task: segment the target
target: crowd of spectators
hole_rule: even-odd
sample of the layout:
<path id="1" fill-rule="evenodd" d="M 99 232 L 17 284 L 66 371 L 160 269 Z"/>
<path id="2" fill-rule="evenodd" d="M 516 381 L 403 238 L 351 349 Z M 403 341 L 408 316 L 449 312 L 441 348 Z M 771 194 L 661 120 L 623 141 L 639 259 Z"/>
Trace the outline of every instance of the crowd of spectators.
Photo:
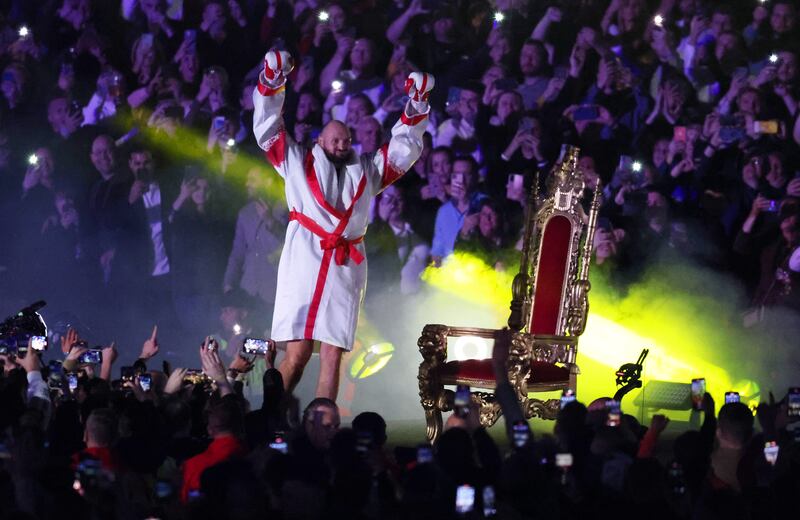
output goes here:
<path id="1" fill-rule="evenodd" d="M 95 517 L 165 515 L 245 517 L 272 513 L 307 519 L 321 513 L 375 518 L 393 512 L 421 518 L 452 514 L 456 485 L 469 483 L 479 491 L 493 485 L 503 517 L 621 515 L 631 511 L 688 517 L 767 518 L 792 498 L 798 472 L 787 454 L 773 470 L 752 449 L 752 416 L 741 406 L 724 406 L 716 425 L 709 405 L 703 429 L 676 442 L 674 455 L 686 480 L 683 487 L 651 457 L 642 455 L 640 428 L 607 429 L 579 404 L 564 410 L 552 441 L 532 442 L 504 459 L 474 421 L 448 431 L 435 449 L 434 464 L 385 459 L 380 417 L 369 415 L 361 423 L 373 437 L 364 451 L 358 425 L 339 431 L 334 403 L 313 402 L 300 421 L 286 412 L 275 370 L 263 371 L 264 406 L 249 412 L 218 358 L 246 370 L 237 351 L 244 336 L 267 336 L 287 213 L 280 184 L 252 138 L 252 95 L 266 50 L 287 49 L 297 59 L 284 106 L 287 129 L 297 142 L 312 145 L 326 121 L 345 121 L 359 154 L 378 151 L 405 103 L 403 84 L 410 70 L 430 71 L 437 79 L 423 156 L 404 177 L 378 197 L 366 243 L 370 265 L 367 301 L 424 291 L 419 275 L 459 250 L 478 255 L 497 269 L 513 269 L 529 193 L 536 181 L 542 188 L 564 142 L 580 146 L 587 201 L 602 189 L 594 268 L 624 287 L 657 261 L 691 262 L 726 274 L 742 288 L 745 325 L 756 326 L 770 307 L 800 308 L 800 113 L 800 31 L 795 0 L 560 0 L 366 0 L 325 4 L 317 0 L 0 0 L 0 294 L 7 312 L 43 297 L 61 314 L 51 322 L 64 338 L 67 367 L 82 347 L 72 348 L 68 325 L 93 338 L 129 340 L 156 322 L 166 343 L 188 347 L 217 331 L 221 351 L 200 355 L 217 391 L 182 389 L 183 371 L 152 371 L 153 388 L 145 393 L 134 379 L 122 387 L 111 383 L 112 346 L 97 377 L 85 368 L 76 391 L 49 390 L 35 356 L 4 357 L 0 427 L 9 432 L 0 475 L 0 516 L 17 509 L 43 518 L 91 512 Z M 786 409 L 767 406 L 763 433 L 788 444 L 780 424 Z M 266 448 L 274 431 L 287 431 L 289 455 Z M 571 451 L 575 462 L 570 472 L 552 467 L 556 451 Z M 141 358 L 152 356 L 155 333 Z"/>
<path id="2" fill-rule="evenodd" d="M 60 343 L 67 355 L 63 362 L 44 366 L 32 347 L 15 358 L 5 357 L 0 377 L 0 516 L 10 519 L 277 518 L 295 519 L 590 518 L 633 518 L 645 514 L 656 519 L 786 519 L 794 509 L 799 480 L 797 402 L 786 399 L 757 406 L 759 429 L 755 429 L 753 411 L 743 403 L 727 403 L 717 412 L 712 396 L 704 394 L 701 429 L 682 432 L 671 445 L 660 438 L 670 420 L 655 414 L 648 429 L 601 398 L 587 406 L 575 400 L 562 406 L 552 434 L 533 436 L 507 376 L 509 334 L 500 333 L 492 354 L 506 436 L 499 444 L 480 424 L 475 402 L 450 416 L 441 437 L 432 445 L 402 446 L 393 441 L 383 416 L 364 411 L 343 428 L 336 403 L 324 397 L 311 401 L 300 414 L 290 408 L 280 372 L 274 368 L 275 350 L 266 352 L 262 404 L 243 398 L 240 377 L 252 367 L 252 358 L 237 356 L 227 370 L 209 339 L 198 351 L 203 372 L 164 365 L 162 370 L 153 369 L 159 349 L 156 331 L 145 341 L 135 365 L 121 368 L 121 379 L 111 379 L 117 354 L 114 346 L 104 349 L 100 365 L 79 363 L 87 349 L 73 330 Z"/>

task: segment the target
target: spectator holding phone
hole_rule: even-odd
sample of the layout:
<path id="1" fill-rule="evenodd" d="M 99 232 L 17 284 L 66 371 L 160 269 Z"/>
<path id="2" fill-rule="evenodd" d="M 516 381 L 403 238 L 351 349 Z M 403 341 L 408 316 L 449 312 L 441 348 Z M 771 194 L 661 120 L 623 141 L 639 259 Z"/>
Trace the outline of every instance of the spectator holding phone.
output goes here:
<path id="1" fill-rule="evenodd" d="M 368 243 L 368 257 L 372 259 L 373 269 L 367 284 L 381 288 L 373 294 L 386 296 L 388 291 L 398 291 L 402 294 L 413 294 L 420 290 L 421 282 L 421 275 L 428 263 L 430 248 L 414 230 L 407 217 L 407 205 L 406 191 L 402 186 L 392 185 L 382 192 L 377 199 L 377 210 L 370 229 L 371 239 Z"/>
<path id="2" fill-rule="evenodd" d="M 284 216 L 285 211 L 271 201 L 271 194 L 275 188 L 261 169 L 253 168 L 248 172 L 246 189 L 249 201 L 239 212 L 233 241 L 224 276 L 223 287 L 225 293 L 238 287 L 270 306 L 274 305 L 275 291 L 275 283 L 277 276 L 277 258 L 283 243 L 281 220 Z"/>
<path id="3" fill-rule="evenodd" d="M 450 200 L 441 206 L 437 213 L 432 245 L 431 254 L 436 265 L 441 265 L 443 259 L 451 254 L 454 248 L 457 237 L 464 225 L 466 218 L 470 215 L 474 221 L 479 210 L 479 203 L 488 196 L 477 190 L 478 173 L 476 161 L 470 157 L 457 157 L 453 163 L 453 170 L 450 186 Z"/>
<path id="4" fill-rule="evenodd" d="M 204 175 L 188 170 L 182 182 L 168 219 L 171 226 L 170 271 L 173 284 L 173 299 L 177 316 L 186 331 L 201 330 L 210 323 L 217 310 L 216 301 L 222 282 L 226 264 L 226 249 L 231 240 L 230 231 L 220 216 L 221 195 L 218 188 Z"/>
<path id="5" fill-rule="evenodd" d="M 451 117 L 439 125 L 434 141 L 435 147 L 444 146 L 450 147 L 456 153 L 477 155 L 478 149 L 478 136 L 476 132 L 477 122 L 480 116 L 482 88 L 479 82 L 473 82 L 451 89 L 450 95 L 454 98 L 448 100 L 447 112 Z"/>
<path id="6" fill-rule="evenodd" d="M 472 252 L 486 258 L 489 265 L 503 268 L 510 265 L 505 260 L 503 253 L 509 246 L 509 238 L 508 225 L 501 205 L 488 198 L 481 200 L 479 210 L 476 214 L 466 216 L 455 246 L 454 250 Z M 513 261 L 513 256 L 507 260 Z"/>
<path id="7" fill-rule="evenodd" d="M 734 249 L 737 253 L 754 255 L 757 262 L 759 275 L 751 303 L 754 307 L 767 306 L 784 306 L 796 309 L 800 308 L 800 292 L 797 288 L 799 282 L 798 274 L 789 267 L 792 255 L 800 244 L 800 205 L 793 199 L 782 203 L 759 196 L 754 201 L 751 211 L 734 243 Z M 777 231 L 773 226 L 766 227 L 762 224 L 760 233 L 753 233 L 761 213 L 777 212 L 778 220 Z"/>

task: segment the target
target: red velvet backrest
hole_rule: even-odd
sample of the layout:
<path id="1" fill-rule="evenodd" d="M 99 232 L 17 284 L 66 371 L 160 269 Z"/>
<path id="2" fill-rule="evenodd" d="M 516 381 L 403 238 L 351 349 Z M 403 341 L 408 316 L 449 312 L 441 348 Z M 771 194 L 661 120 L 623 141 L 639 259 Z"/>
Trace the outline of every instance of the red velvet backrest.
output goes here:
<path id="1" fill-rule="evenodd" d="M 559 329 L 559 317 L 562 307 L 562 297 L 568 271 L 572 230 L 572 223 L 569 218 L 562 215 L 555 215 L 547 221 L 543 232 L 539 251 L 538 268 L 534 286 L 533 301 L 529 332 L 533 334 L 558 335 L 563 332 Z"/>

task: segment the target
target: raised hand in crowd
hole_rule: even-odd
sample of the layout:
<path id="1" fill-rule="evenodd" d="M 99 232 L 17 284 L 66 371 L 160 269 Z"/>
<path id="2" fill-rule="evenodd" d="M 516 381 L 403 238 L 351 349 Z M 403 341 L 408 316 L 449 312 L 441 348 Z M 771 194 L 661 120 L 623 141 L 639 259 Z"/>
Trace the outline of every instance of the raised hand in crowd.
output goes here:
<path id="1" fill-rule="evenodd" d="M 149 359 L 153 357 L 158 353 L 159 349 L 159 345 L 157 335 L 159 326 L 155 325 L 152 331 L 151 336 L 144 341 L 142 347 L 141 352 L 138 358 L 145 360 Z"/>
<path id="2" fill-rule="evenodd" d="M 42 366 L 41 358 L 32 345 L 32 340 L 29 340 L 27 349 L 24 356 L 19 356 L 17 357 L 19 365 L 28 373 L 40 371 Z"/>
<path id="3" fill-rule="evenodd" d="M 246 359 L 244 355 L 240 353 L 233 358 L 228 367 L 229 371 L 236 375 L 250 372 L 254 366 L 254 360 Z"/>
<path id="4" fill-rule="evenodd" d="M 199 352 L 201 364 L 204 373 L 216 384 L 221 396 L 230 395 L 233 391 L 231 386 L 227 379 L 226 371 L 217 351 L 210 339 L 210 337 L 206 337 L 201 347 Z"/>
<path id="5" fill-rule="evenodd" d="M 166 395 L 170 395 L 175 394 L 182 390 L 184 383 L 184 379 L 189 369 L 178 367 L 171 371 L 167 379 L 163 392 Z"/>
<path id="6" fill-rule="evenodd" d="M 63 367 L 65 371 L 75 371 L 78 367 L 78 361 L 81 356 L 89 350 L 88 344 L 84 341 L 77 340 L 72 343 L 66 357 L 63 362 Z M 62 349 L 64 344 L 62 343 Z"/>
<path id="7" fill-rule="evenodd" d="M 571 51 L 569 59 L 569 76 L 573 78 L 579 78 L 586 62 L 587 52 L 588 52 L 587 47 L 580 45 L 577 40 Z"/>
<path id="8" fill-rule="evenodd" d="M 756 409 L 756 416 L 763 432 L 766 441 L 772 441 L 778 440 L 779 432 L 785 428 L 789 422 L 788 409 L 788 405 L 785 398 L 777 403 L 771 390 L 768 394 L 768 402 L 760 402 Z"/>
<path id="9" fill-rule="evenodd" d="M 237 0 L 228 0 L 228 3 L 227 3 L 229 11 L 231 17 L 237 25 L 241 28 L 247 27 L 247 20 L 241 7 L 241 6 Z"/>
<path id="10" fill-rule="evenodd" d="M 113 366 L 118 356 L 115 342 L 112 342 L 109 346 L 102 349 L 102 354 L 100 378 L 110 382 L 112 378 L 112 372 Z"/>

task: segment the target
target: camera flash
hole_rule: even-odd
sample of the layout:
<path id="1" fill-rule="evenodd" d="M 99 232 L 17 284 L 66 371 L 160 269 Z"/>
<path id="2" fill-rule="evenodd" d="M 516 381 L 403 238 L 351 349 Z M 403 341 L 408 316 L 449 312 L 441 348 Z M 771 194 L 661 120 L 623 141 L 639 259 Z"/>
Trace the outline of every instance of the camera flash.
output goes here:
<path id="1" fill-rule="evenodd" d="M 233 325 L 233 330 L 234 334 L 238 335 L 241 333 L 242 329 L 241 325 L 237 323 Z"/>
<path id="2" fill-rule="evenodd" d="M 340 91 L 342 90 L 344 85 L 342 81 L 338 80 L 333 80 L 331 83 L 331 88 L 335 91 Z"/>
<path id="3" fill-rule="evenodd" d="M 38 157 L 36 154 L 31 154 L 28 158 L 28 164 L 34 166 L 38 164 Z"/>
<path id="4" fill-rule="evenodd" d="M 25 38 L 29 36 L 30 35 L 30 31 L 28 27 L 26 26 L 21 26 L 18 31 L 18 34 L 20 38 Z"/>
<path id="5" fill-rule="evenodd" d="M 656 26 L 661 27 L 663 26 L 663 23 L 664 19 L 662 15 L 658 14 L 656 16 L 655 14 L 653 21 Z"/>
<path id="6" fill-rule="evenodd" d="M 642 168 L 642 163 L 639 161 L 634 161 L 632 164 L 632 171 L 636 172 L 640 172 Z"/>
<path id="7" fill-rule="evenodd" d="M 234 139 L 233 138 L 229 138 L 226 142 L 226 145 L 229 147 L 227 148 L 232 148 L 236 143 Z"/>
<path id="8" fill-rule="evenodd" d="M 769 62 L 773 64 L 777 63 L 779 59 L 778 55 L 774 53 L 769 56 Z"/>
<path id="9" fill-rule="evenodd" d="M 327 22 L 329 19 L 329 15 L 327 11 L 321 10 L 318 15 L 318 20 L 322 22 Z"/>
<path id="10" fill-rule="evenodd" d="M 505 17 L 505 15 L 500 11 L 498 11 L 494 13 L 494 21 L 498 23 L 500 23 L 504 21 Z"/>

